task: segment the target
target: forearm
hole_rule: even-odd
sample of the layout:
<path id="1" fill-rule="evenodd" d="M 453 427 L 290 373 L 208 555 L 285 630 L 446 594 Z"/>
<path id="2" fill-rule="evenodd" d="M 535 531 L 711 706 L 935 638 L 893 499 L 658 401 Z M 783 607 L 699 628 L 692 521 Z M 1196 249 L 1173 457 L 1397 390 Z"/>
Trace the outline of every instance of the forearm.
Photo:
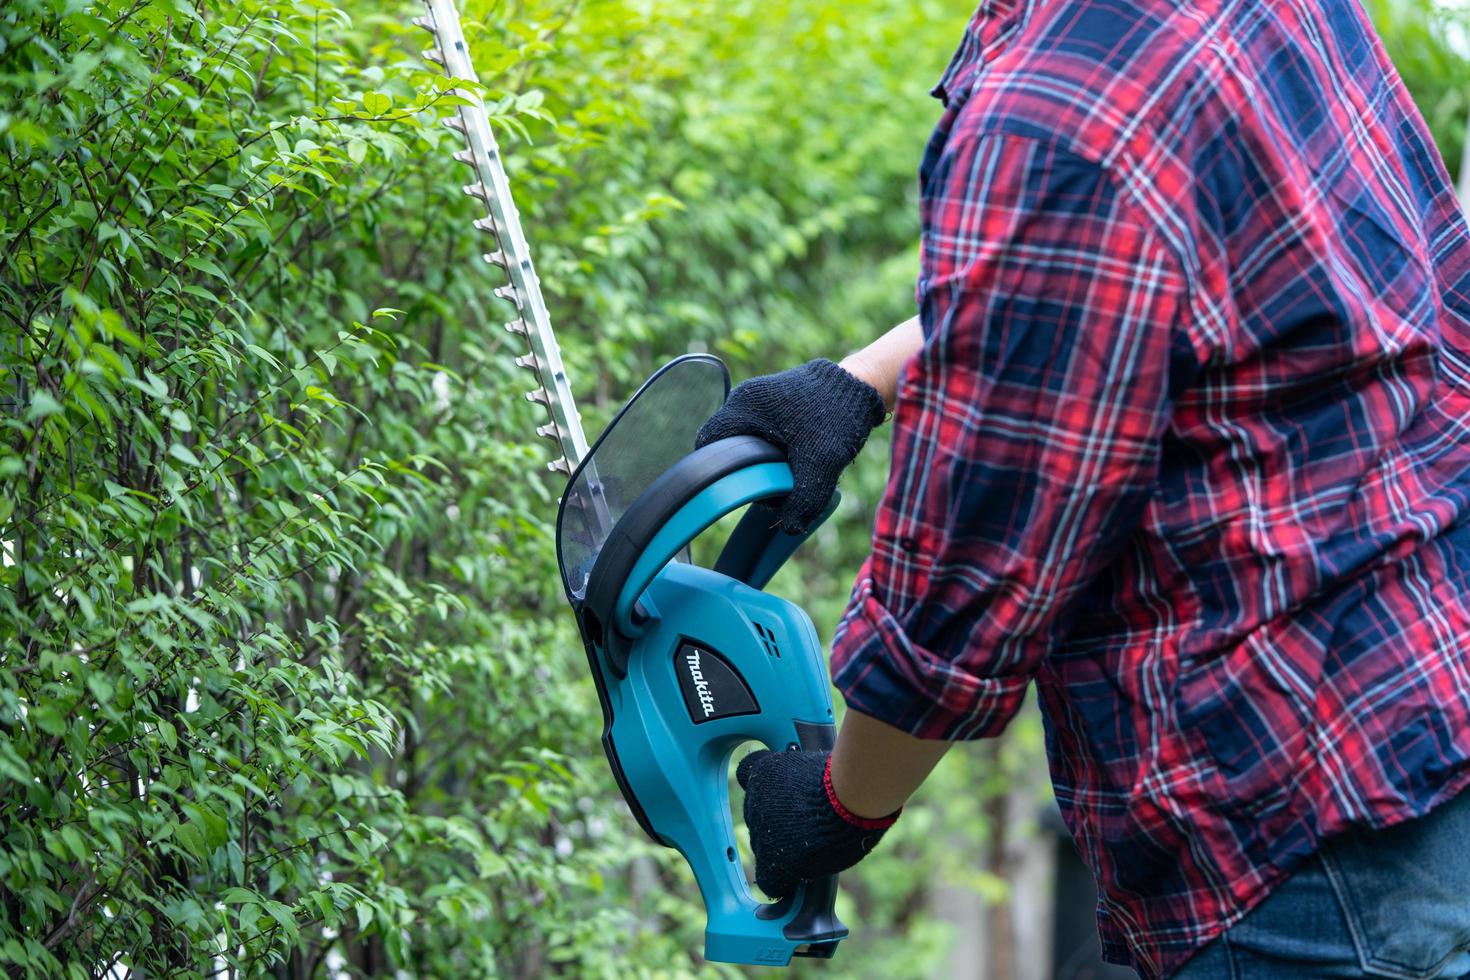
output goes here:
<path id="1" fill-rule="evenodd" d="M 844 717 L 831 758 L 832 788 L 842 805 L 858 816 L 873 818 L 885 816 L 898 809 L 920 785 L 951 746 L 952 742 L 920 739 L 866 715 L 849 710 Z"/>
<path id="2" fill-rule="evenodd" d="M 866 347 L 847 356 L 840 362 L 840 366 L 878 390 L 888 411 L 892 411 L 896 398 L 896 388 L 903 366 L 922 346 L 924 339 L 918 316 L 893 327 Z"/>
<path id="3" fill-rule="evenodd" d="M 920 739 L 864 714 L 849 710 L 844 718 L 831 759 L 833 791 L 846 808 L 862 817 L 882 817 L 899 808 L 925 779 L 952 743 Z M 864 348 L 845 357 L 839 365 L 877 390 L 889 412 L 894 408 L 898 380 L 907 361 L 919 351 L 924 339 L 918 316 L 896 325 Z"/>

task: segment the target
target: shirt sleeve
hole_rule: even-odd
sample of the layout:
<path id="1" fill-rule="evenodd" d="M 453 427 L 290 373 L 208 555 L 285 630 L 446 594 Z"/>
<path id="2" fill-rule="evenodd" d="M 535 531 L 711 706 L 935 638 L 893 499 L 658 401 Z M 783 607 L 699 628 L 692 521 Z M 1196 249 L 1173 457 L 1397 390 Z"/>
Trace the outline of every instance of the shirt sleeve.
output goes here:
<path id="1" fill-rule="evenodd" d="M 1047 142 L 993 133 L 953 140 L 926 180 L 919 301 L 926 342 L 901 376 L 894 416 L 891 472 L 876 519 L 872 548 L 833 641 L 833 678 L 851 708 L 921 737 L 956 740 L 997 735 L 1018 709 L 1030 680 L 1050 647 L 1066 634 L 1076 599 L 1109 565 L 1138 523 L 1154 484 L 1170 408 L 1170 373 L 1187 292 L 1178 263 L 1103 167 Z"/>

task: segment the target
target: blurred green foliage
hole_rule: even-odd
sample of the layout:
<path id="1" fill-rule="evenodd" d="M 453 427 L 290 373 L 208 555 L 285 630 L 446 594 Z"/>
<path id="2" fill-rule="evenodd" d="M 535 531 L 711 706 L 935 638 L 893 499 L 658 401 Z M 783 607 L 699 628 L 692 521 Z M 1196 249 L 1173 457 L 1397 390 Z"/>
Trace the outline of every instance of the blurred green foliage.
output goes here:
<path id="1" fill-rule="evenodd" d="M 1452 177 L 1459 176 L 1466 139 L 1467 121 L 1470 117 L 1470 8 L 1462 4 L 1437 3 L 1433 0 L 1368 0 L 1365 5 L 1378 28 L 1386 50 L 1432 130 Z"/>
<path id="2" fill-rule="evenodd" d="M 0 964 L 27 977 L 267 975 L 473 977 L 738 975 L 698 960 L 703 913 L 681 860 L 643 839 L 613 789 L 597 743 L 601 717 L 555 573 L 550 530 L 556 494 L 511 342 L 460 193 L 448 88 L 421 56 L 413 2 L 10 0 L 0 12 L 0 688 Z M 850 349 L 911 312 L 917 224 L 912 174 L 937 108 L 927 96 L 967 17 L 968 0 L 471 0 L 463 17 L 574 384 L 593 433 L 649 370 L 689 348 L 719 352 L 740 376 Z M 1037 758 L 1034 716 L 1002 748 L 955 755 L 875 856 L 846 879 L 840 912 L 855 929 L 826 976 L 923 977 L 940 967 L 949 936 L 924 908 L 932 887 L 945 880 L 999 897 L 1004 883 L 975 869 L 987 843 L 987 804 Z M 830 634 L 860 559 L 886 468 L 881 436 L 847 479 L 844 508 L 777 583 Z M 1399 41 L 1453 153 L 1463 140 L 1464 58 L 1426 43 L 1409 17 Z"/>

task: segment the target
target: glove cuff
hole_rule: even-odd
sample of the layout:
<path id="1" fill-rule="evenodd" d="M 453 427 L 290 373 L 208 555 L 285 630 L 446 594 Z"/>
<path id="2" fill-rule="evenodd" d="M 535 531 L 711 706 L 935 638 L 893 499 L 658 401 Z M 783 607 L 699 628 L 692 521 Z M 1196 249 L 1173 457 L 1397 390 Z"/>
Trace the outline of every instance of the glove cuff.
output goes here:
<path id="1" fill-rule="evenodd" d="M 835 813 L 845 822 L 859 829 L 868 830 L 883 830 L 893 825 L 902 813 L 902 806 L 885 817 L 875 818 L 865 818 L 852 813 L 841 802 L 834 791 L 831 775 L 831 758 L 829 754 L 824 770 L 823 784 L 827 799 Z"/>

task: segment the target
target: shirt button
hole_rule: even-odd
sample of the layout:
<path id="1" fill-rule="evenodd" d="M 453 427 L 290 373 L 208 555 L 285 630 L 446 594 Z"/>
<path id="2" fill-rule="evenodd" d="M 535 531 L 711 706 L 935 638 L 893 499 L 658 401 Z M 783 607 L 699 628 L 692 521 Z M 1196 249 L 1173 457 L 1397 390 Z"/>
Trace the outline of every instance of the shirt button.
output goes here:
<path id="1" fill-rule="evenodd" d="M 918 543 L 913 537 L 902 537 L 899 542 L 900 548 L 906 553 L 915 553 L 918 549 Z"/>

